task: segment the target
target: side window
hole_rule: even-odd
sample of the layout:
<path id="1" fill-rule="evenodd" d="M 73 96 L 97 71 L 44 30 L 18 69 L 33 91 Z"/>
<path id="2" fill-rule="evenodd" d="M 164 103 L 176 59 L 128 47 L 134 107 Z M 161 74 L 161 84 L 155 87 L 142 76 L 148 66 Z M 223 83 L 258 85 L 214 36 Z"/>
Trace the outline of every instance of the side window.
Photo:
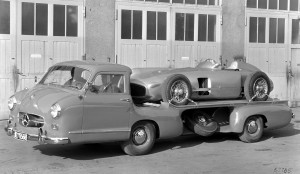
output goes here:
<path id="1" fill-rule="evenodd" d="M 97 75 L 92 84 L 91 92 L 96 93 L 124 93 L 124 75 L 122 74 L 101 74 Z"/>

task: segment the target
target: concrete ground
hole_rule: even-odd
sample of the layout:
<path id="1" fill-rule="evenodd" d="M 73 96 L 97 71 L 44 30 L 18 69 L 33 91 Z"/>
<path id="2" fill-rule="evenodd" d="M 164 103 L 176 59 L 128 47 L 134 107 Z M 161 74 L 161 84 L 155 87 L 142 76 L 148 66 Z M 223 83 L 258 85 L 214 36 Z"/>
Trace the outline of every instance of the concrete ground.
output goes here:
<path id="1" fill-rule="evenodd" d="M 261 142 L 251 144 L 240 142 L 235 134 L 217 134 L 211 137 L 186 136 L 168 140 L 158 141 L 149 155 L 139 156 L 131 156 L 125 155 L 118 145 L 114 143 L 83 145 L 39 145 L 35 142 L 25 142 L 19 141 L 7 136 L 3 129 L 4 127 L 4 121 L 0 121 L 0 173 L 8 174 L 57 173 L 81 173 L 136 174 L 195 174 L 212 174 L 216 173 L 245 174 L 296 174 L 300 173 L 300 108 L 294 108 L 293 110 L 296 116 L 289 125 L 281 129 L 270 131 L 265 131 Z"/>

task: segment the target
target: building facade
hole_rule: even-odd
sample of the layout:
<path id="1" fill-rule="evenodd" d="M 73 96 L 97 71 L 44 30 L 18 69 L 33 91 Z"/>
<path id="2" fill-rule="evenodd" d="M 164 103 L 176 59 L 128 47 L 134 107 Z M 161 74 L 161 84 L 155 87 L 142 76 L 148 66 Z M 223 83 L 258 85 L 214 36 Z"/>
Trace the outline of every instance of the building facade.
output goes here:
<path id="1" fill-rule="evenodd" d="M 195 66 L 198 62 L 208 59 L 216 60 L 224 65 L 228 65 L 234 60 L 242 60 L 250 63 L 260 68 L 272 78 L 275 86 L 272 96 L 281 99 L 289 99 L 292 103 L 300 100 L 299 92 L 300 42 L 300 0 L 0 0 L 0 87 L 0 118 L 6 118 L 8 97 L 16 91 L 33 86 L 41 77 L 49 67 L 57 62 L 68 60 L 92 60 L 102 62 L 110 62 L 127 65 L 131 67 L 173 67 L 177 68 L 191 66 Z"/>

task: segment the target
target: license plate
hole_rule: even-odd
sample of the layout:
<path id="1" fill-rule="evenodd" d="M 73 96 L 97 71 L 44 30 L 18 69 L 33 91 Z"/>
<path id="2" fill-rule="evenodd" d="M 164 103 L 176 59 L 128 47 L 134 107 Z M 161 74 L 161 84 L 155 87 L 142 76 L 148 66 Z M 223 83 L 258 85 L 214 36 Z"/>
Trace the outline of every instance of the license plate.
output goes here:
<path id="1" fill-rule="evenodd" d="M 14 138 L 19 140 L 26 141 L 27 141 L 27 134 L 18 132 L 15 132 L 14 134 Z"/>

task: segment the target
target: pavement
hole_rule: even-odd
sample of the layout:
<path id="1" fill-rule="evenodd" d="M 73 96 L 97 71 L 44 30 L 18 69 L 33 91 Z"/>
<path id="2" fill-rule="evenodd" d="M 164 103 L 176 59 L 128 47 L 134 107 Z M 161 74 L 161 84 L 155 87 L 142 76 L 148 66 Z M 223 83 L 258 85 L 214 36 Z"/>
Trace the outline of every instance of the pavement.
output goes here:
<path id="1" fill-rule="evenodd" d="M 216 134 L 210 137 L 189 136 L 185 136 L 173 139 L 157 141 L 150 154 L 142 156 L 131 156 L 125 155 L 117 143 L 92 144 L 80 145 L 39 145 L 35 142 L 25 142 L 19 141 L 7 136 L 3 130 L 5 121 L 0 121 L 0 173 L 6 174 L 59 173 L 104 173 L 113 174 L 117 173 L 130 174 L 215 174 L 223 173 L 234 174 L 300 174 L 300 108 L 292 108 L 295 115 L 290 124 L 283 128 L 270 131 L 265 131 L 261 141 L 254 143 L 244 143 L 240 141 L 235 134 Z"/>

